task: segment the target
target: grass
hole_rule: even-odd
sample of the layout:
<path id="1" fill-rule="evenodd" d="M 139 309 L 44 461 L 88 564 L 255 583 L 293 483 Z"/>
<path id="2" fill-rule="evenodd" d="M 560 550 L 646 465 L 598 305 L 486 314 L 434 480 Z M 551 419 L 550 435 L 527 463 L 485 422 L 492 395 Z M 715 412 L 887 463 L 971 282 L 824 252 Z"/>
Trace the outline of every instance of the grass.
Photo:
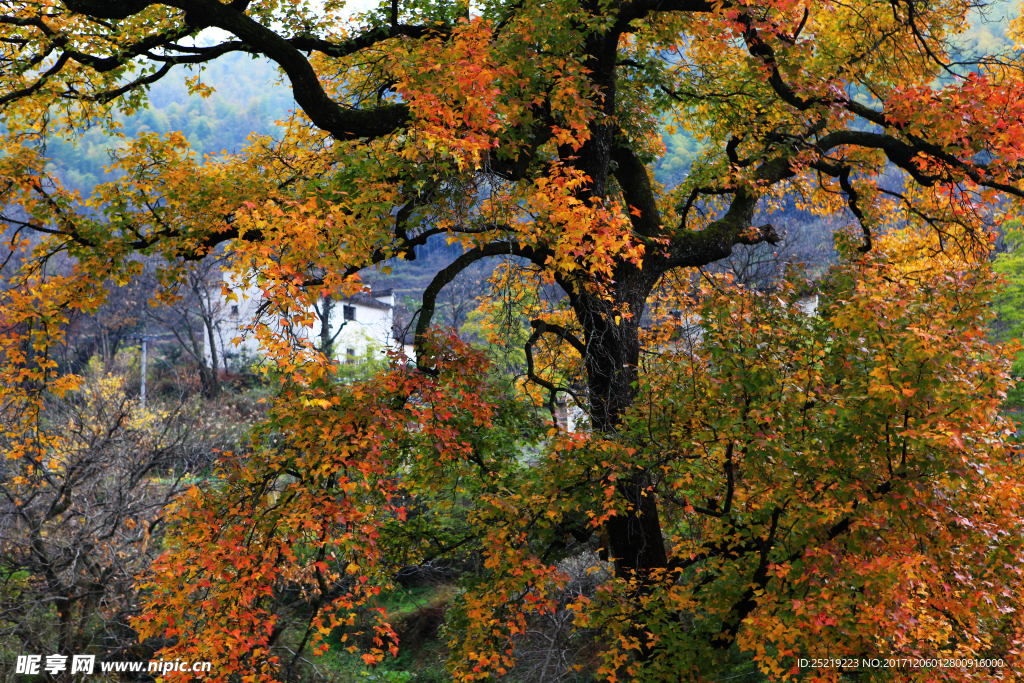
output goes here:
<path id="1" fill-rule="evenodd" d="M 404 588 L 399 586 L 381 596 L 381 603 L 393 620 L 398 620 L 421 611 L 439 606 L 448 600 L 453 592 L 452 587 L 443 585 Z"/>
<path id="2" fill-rule="evenodd" d="M 434 585 L 436 586 L 396 587 L 380 596 L 378 605 L 385 608 L 391 621 L 401 640 L 398 657 L 387 656 L 384 662 L 371 670 L 363 663 L 360 652 L 349 653 L 340 641 L 340 629 L 331 634 L 328 640 L 331 649 L 322 656 L 310 659 L 333 683 L 450 683 L 451 677 L 444 665 L 446 646 L 437 638 L 436 625 L 445 606 L 455 590 L 449 585 Z"/>

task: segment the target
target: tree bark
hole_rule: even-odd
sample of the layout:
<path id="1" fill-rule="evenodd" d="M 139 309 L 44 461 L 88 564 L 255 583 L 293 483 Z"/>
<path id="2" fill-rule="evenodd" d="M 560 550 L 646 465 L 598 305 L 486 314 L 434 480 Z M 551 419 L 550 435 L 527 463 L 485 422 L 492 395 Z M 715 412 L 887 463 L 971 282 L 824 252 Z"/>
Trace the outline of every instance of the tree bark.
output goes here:
<path id="1" fill-rule="evenodd" d="M 216 343 L 216 324 L 211 315 L 207 315 L 201 304 L 201 309 L 203 313 L 203 323 L 210 347 L 210 364 L 208 368 L 199 355 L 199 362 L 203 394 L 205 398 L 210 399 L 216 398 L 220 391 L 219 376 L 219 358 Z"/>
<path id="2" fill-rule="evenodd" d="M 612 300 L 591 293 L 575 297 L 575 310 L 584 325 L 586 349 L 585 365 L 588 383 L 587 390 L 594 430 L 611 436 L 617 432 L 623 415 L 633 403 L 638 393 L 640 353 L 640 324 L 647 299 L 662 273 L 642 270 L 631 264 L 621 264 L 614 275 L 616 286 Z M 642 468 L 635 468 L 615 485 L 624 509 L 605 524 L 609 557 L 614 560 L 617 574 L 620 578 L 642 577 L 650 572 L 667 566 L 667 557 L 658 511 L 657 499 L 650 474 Z"/>

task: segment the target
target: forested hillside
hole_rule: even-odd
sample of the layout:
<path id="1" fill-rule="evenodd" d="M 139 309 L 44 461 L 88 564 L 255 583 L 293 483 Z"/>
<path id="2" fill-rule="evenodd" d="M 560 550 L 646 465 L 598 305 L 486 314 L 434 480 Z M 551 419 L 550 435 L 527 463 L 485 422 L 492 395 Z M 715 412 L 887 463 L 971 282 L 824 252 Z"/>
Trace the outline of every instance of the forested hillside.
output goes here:
<path id="1" fill-rule="evenodd" d="M 149 107 L 132 116 L 117 115 L 123 135 L 131 140 L 145 131 L 162 135 L 176 130 L 186 135 L 192 149 L 199 156 L 241 151 L 250 134 L 280 136 L 276 121 L 287 118 L 295 105 L 289 89 L 278 83 L 278 71 L 269 61 L 250 57 L 242 53 L 234 53 L 207 67 L 200 76 L 200 82 L 215 89 L 208 98 L 190 96 L 186 78 L 200 74 L 179 68 L 150 87 Z M 105 134 L 100 128 L 93 128 L 74 141 L 50 140 L 51 167 L 65 183 L 86 195 L 97 183 L 106 181 L 104 168 L 110 164 L 110 151 L 123 145 L 123 141 Z"/>

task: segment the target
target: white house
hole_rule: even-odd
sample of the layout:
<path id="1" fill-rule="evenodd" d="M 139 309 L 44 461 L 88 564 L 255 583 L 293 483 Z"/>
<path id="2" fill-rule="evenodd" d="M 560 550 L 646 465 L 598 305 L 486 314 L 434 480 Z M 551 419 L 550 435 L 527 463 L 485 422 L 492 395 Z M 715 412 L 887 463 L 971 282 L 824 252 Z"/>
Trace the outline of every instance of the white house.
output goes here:
<path id="1" fill-rule="evenodd" d="M 394 296 L 392 290 L 386 289 L 357 294 L 345 300 L 321 300 L 313 310 L 315 323 L 312 327 L 297 327 L 287 330 L 276 330 L 293 336 L 298 341 L 307 341 L 315 346 L 322 346 L 324 339 L 329 341 L 336 357 L 341 363 L 358 364 L 370 359 L 384 359 L 389 348 L 403 347 L 402 341 L 394 331 Z M 233 288 L 238 300 L 224 299 L 214 335 L 214 339 L 220 367 L 230 368 L 246 357 L 253 357 L 259 354 L 259 345 L 253 334 L 245 329 L 254 319 L 264 299 L 258 287 L 252 287 L 244 292 Z M 207 362 L 211 361 L 210 348 L 207 344 L 206 355 Z M 327 320 L 328 327 L 326 331 L 322 329 L 322 320 Z M 411 347 L 405 347 L 405 352 L 411 355 Z"/>

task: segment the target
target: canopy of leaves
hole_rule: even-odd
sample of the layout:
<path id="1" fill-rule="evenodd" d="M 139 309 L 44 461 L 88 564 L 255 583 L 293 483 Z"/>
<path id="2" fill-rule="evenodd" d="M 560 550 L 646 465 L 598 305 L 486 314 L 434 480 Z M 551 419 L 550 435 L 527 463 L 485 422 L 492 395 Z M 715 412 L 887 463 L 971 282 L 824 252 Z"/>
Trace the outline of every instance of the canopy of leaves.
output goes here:
<path id="1" fill-rule="evenodd" d="M 282 669 L 282 632 L 297 631 L 298 653 L 339 632 L 374 665 L 398 647 L 379 593 L 402 566 L 468 552 L 481 559 L 449 621 L 452 672 L 464 682 L 504 673 L 515 663 L 517 640 L 532 619 L 560 608 L 566 578 L 556 563 L 578 543 L 600 543 L 612 564 L 598 594 L 574 601 L 576 624 L 604 635 L 603 677 L 610 680 L 710 679 L 725 647 L 742 647 L 773 679 L 795 677 L 794 661 L 812 653 L 996 660 L 1019 669 L 1022 638 L 1020 476 L 996 407 L 1006 391 L 1009 350 L 985 340 L 991 289 L 989 228 L 1014 212 L 1024 192 L 1024 80 L 1020 53 L 1009 47 L 974 55 L 963 33 L 975 0 L 680 0 L 566 1 L 393 2 L 346 22 L 342 3 L 194 0 L 22 0 L 0 15 L 1 202 L 15 273 L 4 285 L 0 391 L 9 459 L 44 458 L 61 444 L 45 428 L 48 395 L 71 391 L 79 379 L 58 373 L 53 357 L 72 314 L 101 306 L 109 283 L 127 283 L 154 260 L 168 301 L 192 262 L 224 248 L 231 272 L 266 297 L 251 330 L 280 371 L 281 391 L 247 451 L 223 456 L 218 482 L 179 498 L 171 512 L 177 528 L 146 586 L 151 598 L 137 628 L 169 639 L 168 658 L 212 660 L 219 679 L 273 680 Z M 186 133 L 141 131 L 116 152 L 116 176 L 83 198 L 47 170 L 42 145 L 92 126 L 110 130 L 145 106 L 146 88 L 186 65 L 209 64 L 235 51 L 264 56 L 280 68 L 299 110 L 277 137 L 252 135 L 243 151 L 212 161 L 197 157 Z M 435 236 L 464 250 L 428 283 L 415 324 L 415 360 L 396 355 L 389 371 L 355 384 L 341 383 L 329 357 L 274 330 L 312 323 L 311 303 L 360 291 L 365 273 L 409 258 Z M 792 311 L 798 283 L 762 296 L 696 271 L 730 256 L 735 246 L 777 245 L 783 234 L 755 218 L 787 205 L 849 223 L 816 320 Z M 493 278 L 496 300 L 510 303 L 506 328 L 523 350 L 518 377 L 494 376 L 489 359 L 432 326 L 441 292 L 464 270 L 492 256 L 507 259 Z M 694 140 L 688 171 L 671 189 L 652 178 L 666 121 Z M 907 680 L 998 680 L 1008 675 L 996 667 L 900 670 Z M 554 409 L 564 395 L 577 404 L 584 430 L 540 429 L 534 408 Z M 284 594 L 303 596 L 308 609 L 285 613 Z M 200 76 L 186 81 L 191 96 L 209 94 Z M 193 39 L 209 28 L 223 37 L 198 46 Z M 835 681 L 842 672 L 824 668 L 805 675 Z"/>

